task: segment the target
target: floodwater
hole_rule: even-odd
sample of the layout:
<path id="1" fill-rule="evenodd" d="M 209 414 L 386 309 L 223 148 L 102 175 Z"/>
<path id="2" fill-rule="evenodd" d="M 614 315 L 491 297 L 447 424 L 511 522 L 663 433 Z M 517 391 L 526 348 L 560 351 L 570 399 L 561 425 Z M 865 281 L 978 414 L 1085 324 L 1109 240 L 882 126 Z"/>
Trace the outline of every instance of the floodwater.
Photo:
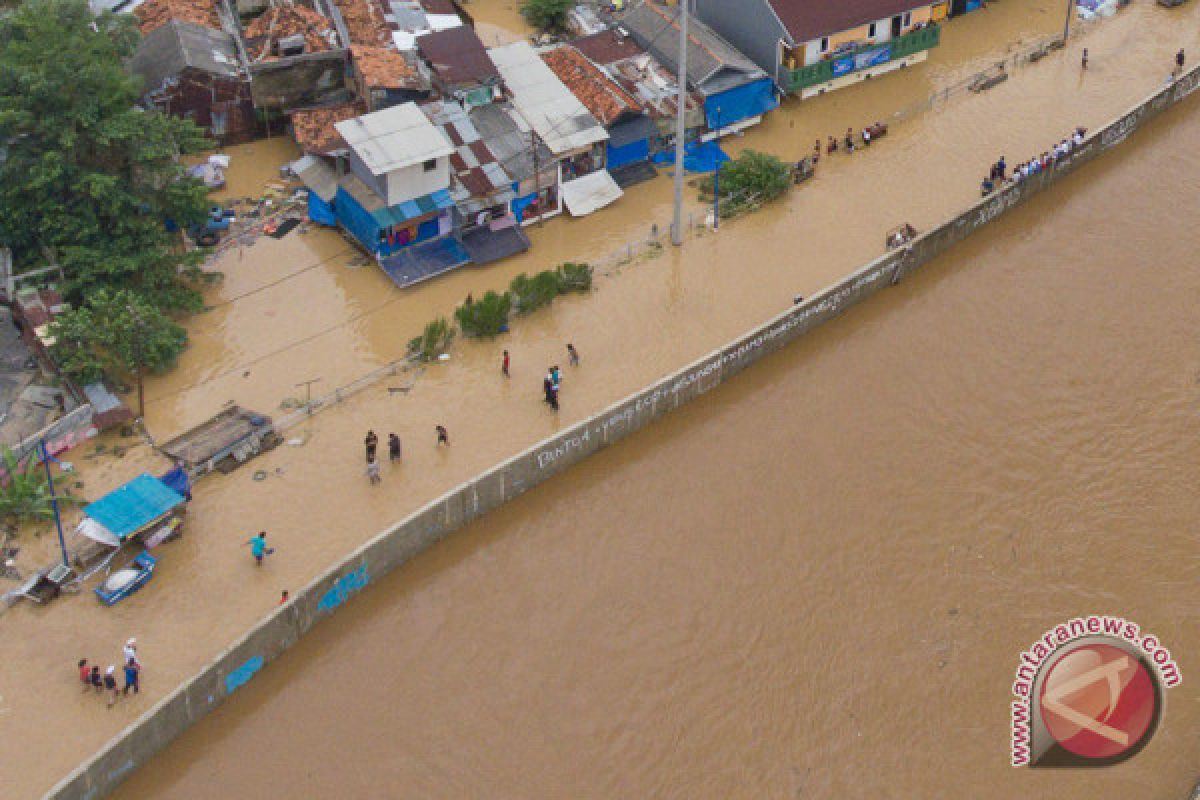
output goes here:
<path id="1" fill-rule="evenodd" d="M 900 284 L 696 402 L 477 522 L 363 593 L 124 785 L 120 798 L 319 797 L 931 797 L 1184 798 L 1196 782 L 1195 737 L 1200 711 L 1191 683 L 1199 668 L 1194 530 L 1200 515 L 1200 339 L 1199 233 L 1187 221 L 1200 173 L 1200 109 L 1174 109 L 1124 149 L 1087 168 Z M 1060 621 L 1093 612 L 1124 615 L 1159 635 L 1181 665 L 1184 686 L 1169 691 L 1163 727 L 1146 751 L 1122 766 L 1100 770 L 1015 770 L 1008 766 L 1008 694 L 1019 651 Z"/>
<path id="2" fill-rule="evenodd" d="M 282 401 L 304 395 L 297 383 L 315 377 L 318 396 L 396 358 L 429 317 L 449 312 L 465 295 L 505 286 L 514 274 L 586 257 L 601 263 L 595 292 L 557 300 L 550 309 L 514 320 L 512 332 L 493 341 L 455 341 L 450 360 L 385 379 L 287 432 L 290 442 L 230 475 L 204 478 L 190 503 L 185 537 L 163 547 L 153 583 L 113 609 L 100 606 L 88 593 L 44 607 L 16 606 L 1 618 L 7 652 L 0 674 L 0 721 L 21 734 L 10 739 L 0 773 L 6 796 L 35 797 L 275 608 L 281 589 L 297 590 L 376 532 L 468 478 L 708 351 L 880 254 L 884 231 L 905 220 L 924 230 L 972 201 L 987 164 L 1003 152 L 1011 163 L 1041 151 L 1077 124 L 1097 127 L 1161 85 L 1177 48 L 1200 51 L 1200 3 L 1169 11 L 1141 2 L 986 94 L 965 94 L 900 124 L 868 151 L 822 161 L 817 176 L 786 199 L 652 258 L 619 265 L 603 257 L 669 219 L 670 181 L 666 173 L 589 218 L 556 220 L 529 229 L 535 248 L 523 257 L 482 269 L 466 269 L 408 292 L 396 291 L 374 267 L 357 267 L 344 239 L 322 230 L 264 239 L 216 265 L 227 277 L 207 297 L 212 310 L 187 322 L 194 343 L 177 370 L 147 383 L 149 428 L 160 439 L 208 417 L 229 401 L 278 415 Z M 939 90 L 1008 50 L 1007 42 L 1056 29 L 1058 3 L 1006 0 L 954 23 L 929 64 L 811 102 L 792 103 L 729 148 L 758 147 L 792 158 L 808 151 L 814 137 L 877 119 Z M 109 710 L 76 690 L 73 667 L 79 657 L 114 663 L 127 636 L 138 636 L 145 668 L 143 693 Z M 290 152 L 276 140 L 235 151 L 229 196 L 257 196 Z M 69 458 L 85 467 L 88 499 L 120 479 L 160 467 L 145 448 L 111 463 L 85 449 Z M 405 444 L 404 464 L 385 467 L 383 485 L 371 488 L 363 475 L 361 442 L 366 429 L 399 433 Z M 809 433 L 832 425 L 826 412 L 812 413 L 791 447 L 823 454 L 820 474 L 794 473 L 818 488 L 830 474 L 874 474 L 853 459 L 838 461 Z M 932 418 L 954 436 L 960 416 L 942 417 L 941 395 L 896 396 L 879 390 L 880 413 Z M 584 365 L 567 372 L 558 416 L 540 401 L 541 376 L 549 364 L 562 363 L 568 340 L 579 348 Z M 1106 242 L 1116 213 L 1134 210 L 1125 196 L 1109 193 L 1092 202 L 1093 241 Z M 890 372 L 909 357 L 902 338 L 864 364 L 846 362 L 846 376 Z M 1111 161 L 1141 165 L 1147 141 L 1161 148 L 1186 130 L 1178 120 L 1155 137 L 1136 135 Z M 1185 207 L 1185 164 L 1137 173 L 1171 187 L 1160 208 Z M 872 330 L 884 319 L 861 312 L 838 337 L 821 334 L 822 358 L 840 357 L 847 331 Z M 870 560 L 882 545 L 851 535 L 852 555 L 867 581 L 887 571 Z M 398 652 L 372 650 L 384 662 L 458 644 L 448 629 L 446 642 L 412 639 Z M 254 567 L 244 542 L 262 528 L 278 551 L 261 570 Z M 455 620 L 455 598 L 442 591 L 422 607 L 435 626 Z M 859 416 L 872 395 L 837 391 L 839 377 L 817 385 Z M 505 571 L 513 538 L 470 535 L 464 539 L 495 543 L 483 553 Z M 827 513 L 828 500 L 855 495 L 830 488 L 814 502 L 799 494 L 791 513 Z M 949 325 L 924 346 L 937 364 L 960 331 Z M 988 309 L 989 286 L 955 309 L 965 323 Z M 719 435 L 689 464 L 734 458 Z M 1062 202 L 1110 167 L 1106 159 L 1056 196 Z M 1169 251 L 1142 246 L 1149 260 L 1130 272 L 1156 274 Z M 567 549 L 551 566 L 585 567 L 598 557 Z M 613 462 L 601 460 L 572 473 L 571 482 L 583 484 Z M 685 520 L 688 507 L 672 490 L 660 504 Z M 1004 244 L 1030 235 L 1028 225 L 1000 228 Z M 448 426 L 453 447 L 435 448 L 433 425 Z M 904 450 L 885 450 L 874 458 L 904 469 Z M 498 374 L 501 349 L 513 354 L 513 379 Z M 798 392 L 787 413 L 799 415 L 815 402 Z M 843 431 L 845 455 L 865 452 L 850 432 Z M 945 568 L 954 574 L 970 558 L 957 551 Z M 596 737 L 628 737 L 628 731 L 596 726 Z M 1079 48 L 1090 48 L 1092 67 L 1080 75 Z M 1020 365 L 1033 364 L 1023 349 L 1004 353 Z M 1169 638 L 1170 626 L 1149 618 L 1143 623 Z M 520 663 L 503 675 L 513 679 L 537 665 Z M 983 459 L 982 443 L 967 438 L 962 446 Z M 1171 119 L 1192 119 L 1194 98 Z M 548 582 L 545 596 L 557 600 L 565 589 Z M 976 497 L 960 482 L 959 506 Z M 652 532 L 675 545 L 670 525 Z M 1094 447 L 1118 445 L 1106 430 Z M 590 534 L 609 543 L 606 522 Z M 731 556 L 750 565 L 759 550 Z M 685 660 L 694 652 L 683 646 L 670 657 Z M 763 469 L 750 466 L 729 473 L 759 475 Z M 499 578 L 526 581 L 517 568 Z M 771 510 L 755 501 L 753 520 Z M 647 647 L 669 650 L 670 636 Z M 1030 470 L 1029 491 L 1043 491 Z M 430 693 L 439 705 L 459 701 Z M 262 680 L 289 670 L 270 668 Z M 1053 421 L 1053 406 L 1037 411 Z"/>

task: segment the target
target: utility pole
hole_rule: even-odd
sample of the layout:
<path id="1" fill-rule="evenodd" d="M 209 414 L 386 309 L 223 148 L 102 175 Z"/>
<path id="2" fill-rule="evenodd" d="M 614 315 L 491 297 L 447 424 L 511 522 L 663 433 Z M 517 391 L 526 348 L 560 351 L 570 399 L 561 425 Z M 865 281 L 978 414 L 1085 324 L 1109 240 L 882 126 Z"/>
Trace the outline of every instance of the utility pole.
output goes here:
<path id="1" fill-rule="evenodd" d="M 1066 18 L 1065 21 L 1063 37 L 1063 43 L 1065 47 L 1068 40 L 1070 31 L 1070 25 L 1074 10 L 1076 0 L 1067 0 Z"/>
<path id="2" fill-rule="evenodd" d="M 323 379 L 319 378 L 311 379 L 294 384 L 296 388 L 304 387 L 306 390 L 305 408 L 309 417 L 312 415 L 311 398 L 311 386 L 315 383 L 319 382 Z"/>
<path id="3" fill-rule="evenodd" d="M 65 544 L 65 539 L 62 527 L 58 502 L 53 480 L 49 465 L 50 457 L 43 437 L 39 442 L 39 448 L 48 483 L 62 557 L 62 561 L 65 568 L 70 568 L 68 553 Z"/>
<path id="4" fill-rule="evenodd" d="M 687 100 L 687 63 L 688 41 L 687 29 L 689 0 L 679 0 L 679 18 L 680 24 L 678 88 L 675 153 L 674 194 L 674 213 L 671 234 L 672 245 L 681 246 L 683 242 L 682 217 L 682 203 L 684 180 L 685 138 L 685 119 Z"/>
<path id="5" fill-rule="evenodd" d="M 537 143 L 537 135 L 535 131 L 530 129 L 530 138 L 534 173 L 535 203 L 538 208 L 538 217 L 537 221 L 539 228 L 543 224 L 544 211 L 541 207 L 541 201 L 540 194 L 541 190 L 540 183 L 540 162 Z"/>
<path id="6" fill-rule="evenodd" d="M 133 342 L 139 405 L 139 419 L 144 423 L 144 391 L 142 338 L 144 334 L 144 328 L 142 320 L 139 314 L 132 304 L 128 304 L 127 309 L 135 321 L 136 330 Z"/>
<path id="7" fill-rule="evenodd" d="M 719 178 L 721 167 L 721 162 L 718 158 L 714 175 L 714 210 L 713 231 L 719 230 L 719 212 L 720 208 L 719 204 L 720 190 Z M 717 140 L 719 143 L 719 134 L 721 127 L 721 110 L 719 106 L 715 109 L 716 114 L 717 130 Z"/>

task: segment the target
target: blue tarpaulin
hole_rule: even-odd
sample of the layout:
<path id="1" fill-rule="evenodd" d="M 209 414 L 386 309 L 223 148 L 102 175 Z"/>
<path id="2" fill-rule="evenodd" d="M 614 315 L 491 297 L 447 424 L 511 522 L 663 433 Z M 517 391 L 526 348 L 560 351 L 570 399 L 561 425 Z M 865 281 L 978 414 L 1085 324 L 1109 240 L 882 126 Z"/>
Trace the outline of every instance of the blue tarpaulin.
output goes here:
<path id="1" fill-rule="evenodd" d="M 84 514 L 102 525 L 122 541 L 184 503 L 184 497 L 161 480 L 148 474 L 143 474 L 85 507 Z"/>
<path id="2" fill-rule="evenodd" d="M 779 107 L 774 85 L 769 77 L 723 92 L 705 97 L 705 110 L 706 122 L 710 130 L 716 130 L 733 125 L 741 121 L 765 114 Z"/>
<path id="3" fill-rule="evenodd" d="M 639 139 L 623 146 L 614 146 L 610 141 L 607 147 L 607 168 L 611 170 L 631 164 L 647 160 L 649 156 L 649 139 Z"/>
<path id="4" fill-rule="evenodd" d="M 336 218 L 332 207 L 318 196 L 315 191 L 308 191 L 308 215 L 311 220 L 318 224 L 331 227 L 336 226 Z"/>
<path id="5" fill-rule="evenodd" d="M 175 468 L 163 475 L 159 477 L 160 481 L 190 501 L 191 499 L 190 482 L 190 478 L 185 468 L 181 466 Z"/>
<path id="6" fill-rule="evenodd" d="M 727 162 L 731 159 L 720 147 L 716 140 L 708 142 L 693 142 L 685 145 L 685 171 L 703 173 L 714 172 L 719 164 Z M 674 149 L 672 148 L 654 155 L 652 160 L 658 164 L 674 164 Z"/>

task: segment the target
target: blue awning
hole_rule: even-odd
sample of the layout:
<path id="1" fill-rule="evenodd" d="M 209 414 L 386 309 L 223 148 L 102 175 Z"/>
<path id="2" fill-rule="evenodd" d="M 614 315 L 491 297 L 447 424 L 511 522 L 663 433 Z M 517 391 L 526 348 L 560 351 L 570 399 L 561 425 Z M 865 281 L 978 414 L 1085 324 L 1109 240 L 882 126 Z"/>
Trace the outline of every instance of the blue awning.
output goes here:
<path id="1" fill-rule="evenodd" d="M 148 474 L 143 474 L 85 507 L 83 512 L 121 540 L 127 538 L 184 503 L 184 497 L 158 479 Z"/>
<path id="2" fill-rule="evenodd" d="M 765 78 L 733 89 L 706 97 L 704 106 L 706 122 L 710 130 L 716 130 L 733 125 L 743 120 L 761 116 L 777 108 L 779 104 L 771 78 Z"/>
<path id="3" fill-rule="evenodd" d="M 380 228 L 406 225 L 411 221 L 454 206 L 454 202 L 448 190 L 443 189 L 428 195 L 404 202 L 397 205 L 378 209 L 370 212 Z"/>

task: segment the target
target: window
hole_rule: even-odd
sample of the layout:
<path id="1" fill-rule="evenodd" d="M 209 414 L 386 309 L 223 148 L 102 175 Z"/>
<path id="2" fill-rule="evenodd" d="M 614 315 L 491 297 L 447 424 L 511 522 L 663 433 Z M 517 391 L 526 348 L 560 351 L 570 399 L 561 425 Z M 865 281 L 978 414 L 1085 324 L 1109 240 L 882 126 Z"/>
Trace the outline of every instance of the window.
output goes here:
<path id="1" fill-rule="evenodd" d="M 437 165 L 437 158 L 424 161 L 423 168 L 425 172 L 430 172 L 435 170 Z"/>
<path id="2" fill-rule="evenodd" d="M 877 26 L 876 22 L 871 22 L 868 27 L 868 37 L 873 38 L 876 36 Z"/>
<path id="3" fill-rule="evenodd" d="M 909 27 L 912 23 L 912 15 L 911 11 L 904 14 L 903 23 L 904 27 Z"/>
<path id="4" fill-rule="evenodd" d="M 824 53 L 828 51 L 829 47 L 829 40 L 827 37 L 821 39 L 820 44 L 820 52 Z"/>

